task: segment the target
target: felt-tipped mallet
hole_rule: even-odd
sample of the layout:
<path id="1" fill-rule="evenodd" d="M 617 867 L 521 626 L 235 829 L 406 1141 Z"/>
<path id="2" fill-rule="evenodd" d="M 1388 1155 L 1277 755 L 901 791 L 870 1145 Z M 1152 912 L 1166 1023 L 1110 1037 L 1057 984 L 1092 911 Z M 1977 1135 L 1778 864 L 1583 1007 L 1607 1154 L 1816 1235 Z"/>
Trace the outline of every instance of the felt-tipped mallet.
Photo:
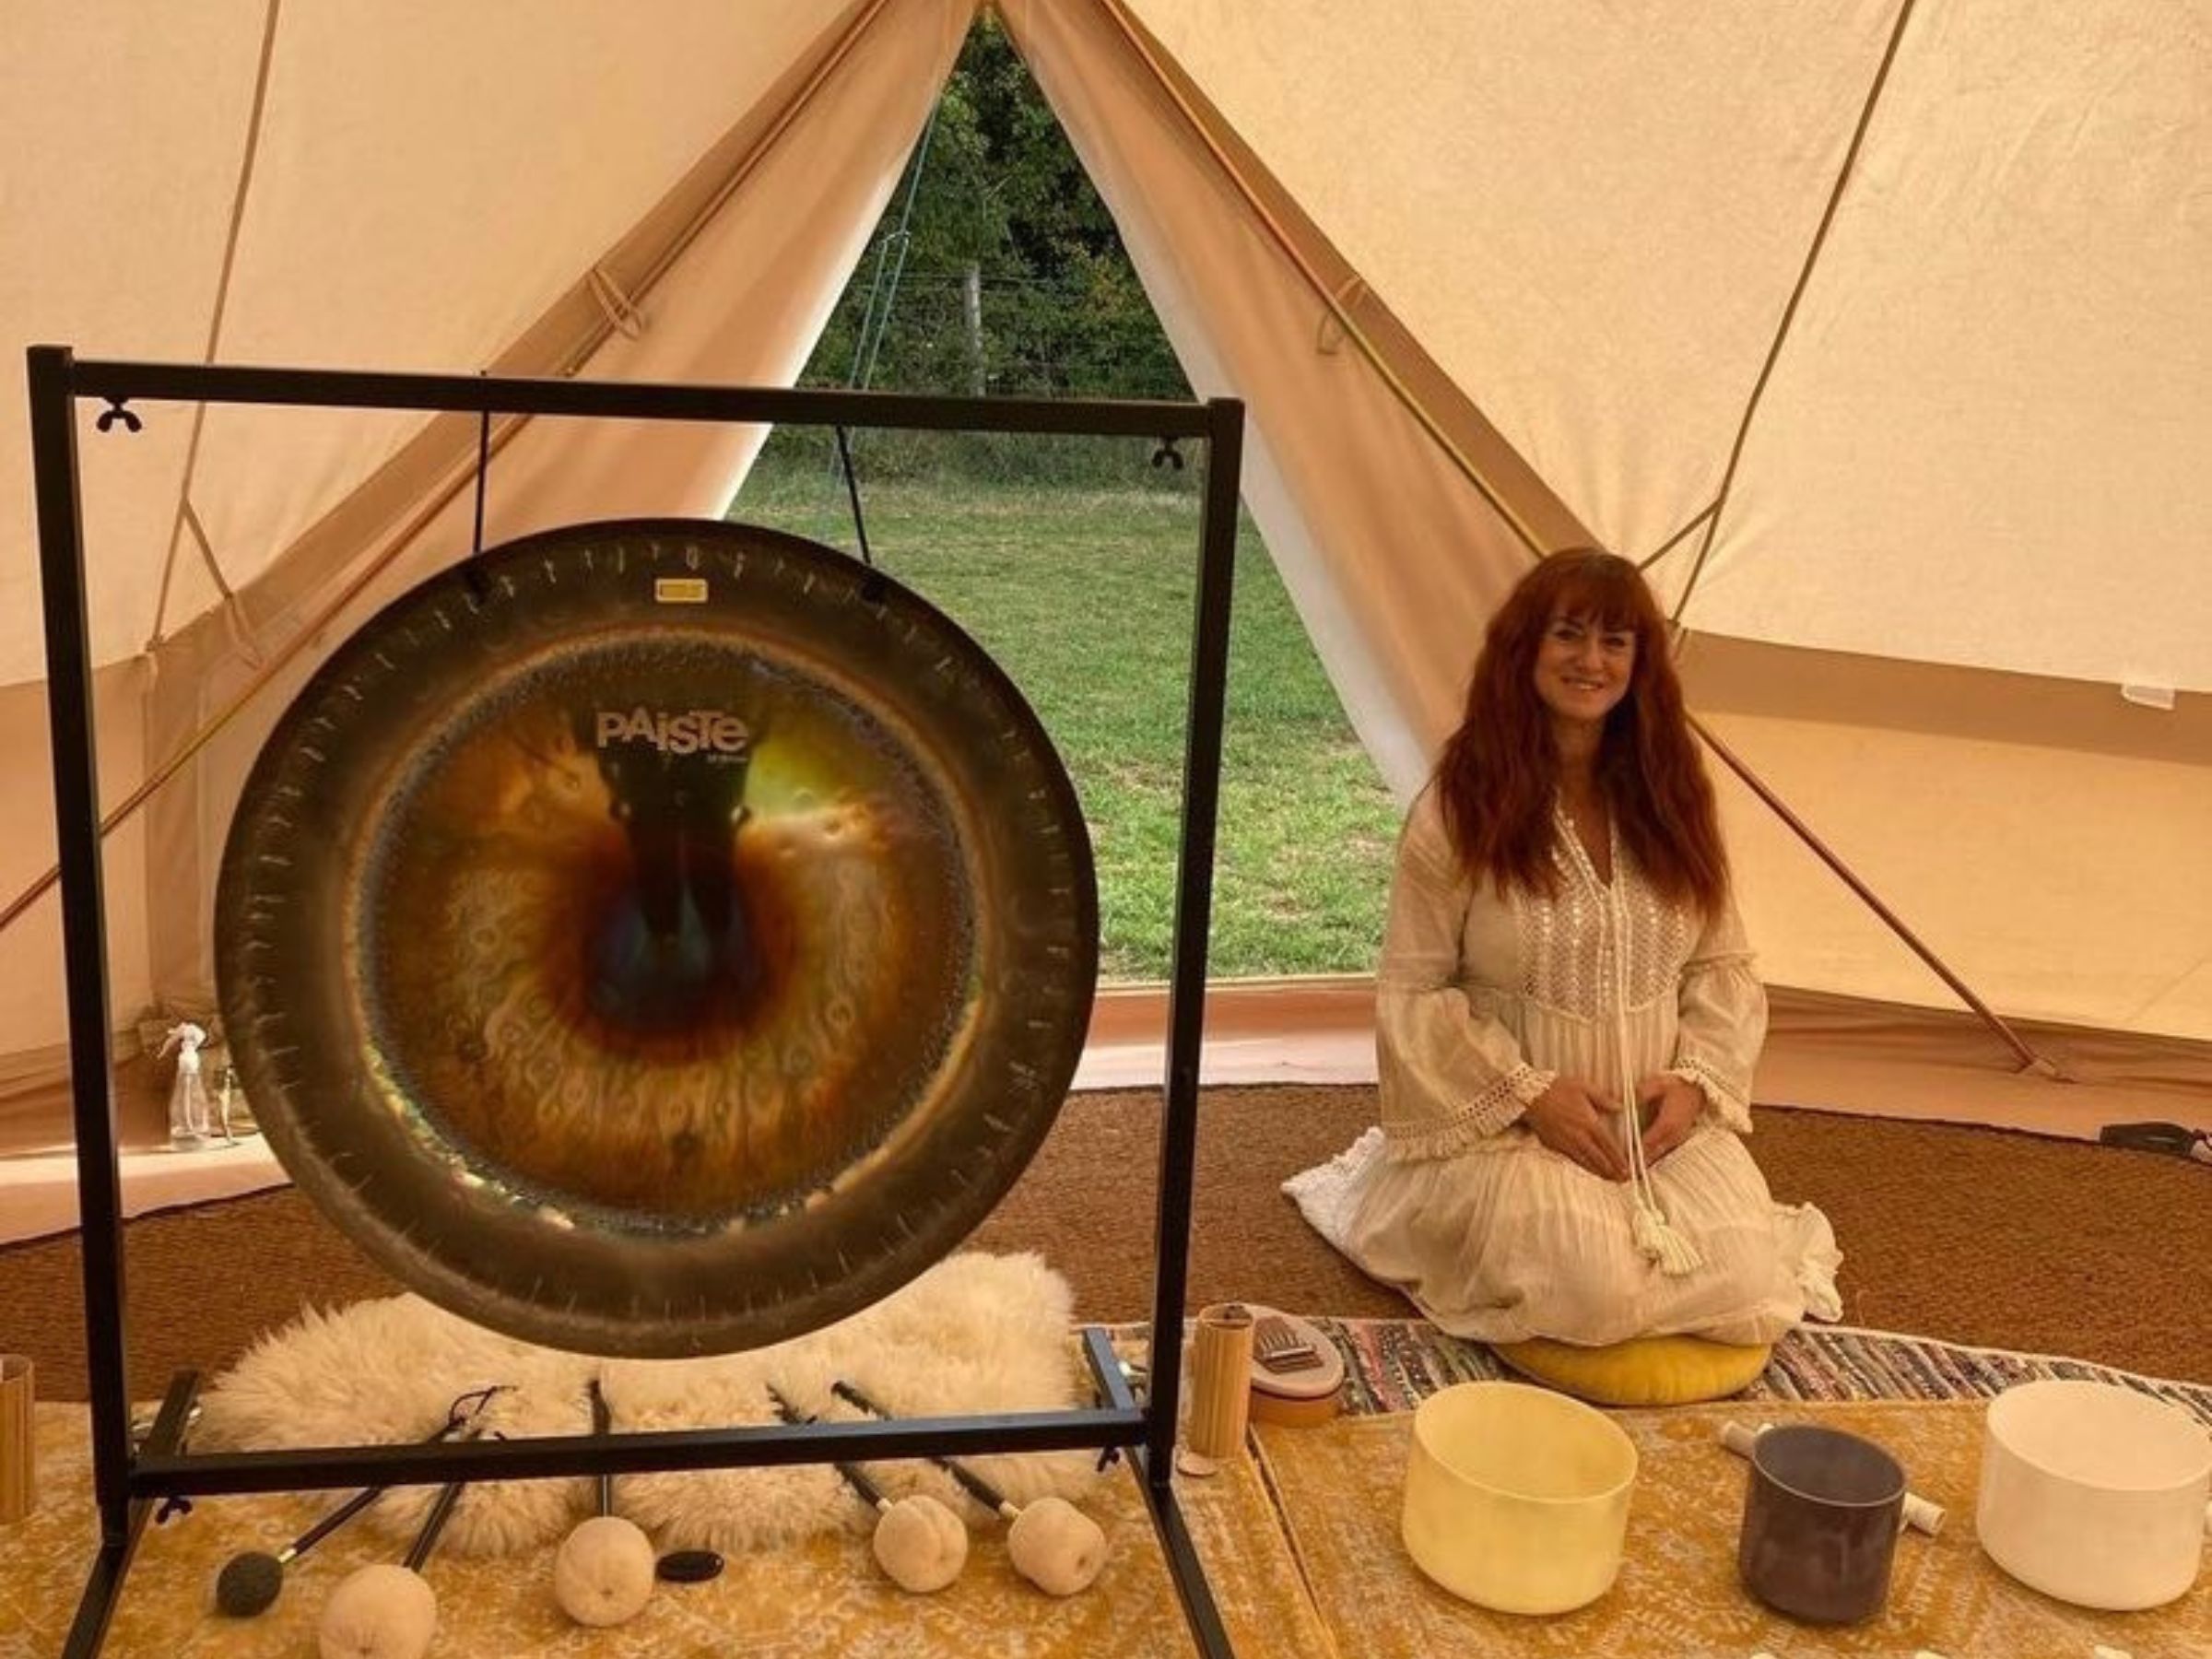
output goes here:
<path id="1" fill-rule="evenodd" d="M 437 1594 L 420 1572 L 467 1483 L 453 1482 L 441 1488 L 403 1564 L 378 1563 L 357 1569 L 333 1589 L 318 1621 L 317 1639 L 320 1659 L 420 1659 L 431 1643 L 437 1626 Z"/>
<path id="2" fill-rule="evenodd" d="M 891 1500 L 856 1465 L 836 1461 L 832 1466 L 857 1496 L 879 1515 L 871 1547 L 880 1568 L 904 1590 L 925 1594 L 946 1588 L 958 1577 L 967 1559 L 969 1538 L 965 1524 L 945 1504 L 925 1493 Z M 780 1418 L 792 1424 L 812 1422 L 771 1386 L 768 1391 Z"/>
<path id="3" fill-rule="evenodd" d="M 285 1569 L 324 1538 L 347 1523 L 382 1496 L 385 1488 L 364 1488 L 277 1552 L 252 1551 L 235 1555 L 222 1567 L 214 1588 L 218 1610 L 225 1616 L 242 1618 L 258 1616 L 276 1601 L 283 1587 Z"/>
<path id="4" fill-rule="evenodd" d="M 277 1552 L 248 1551 L 233 1556 L 219 1571 L 214 1593 L 218 1612 L 230 1618 L 256 1617 L 275 1603 L 281 1592 L 287 1567 L 375 1502 L 389 1488 L 379 1487 L 361 1490 Z M 423 1441 L 434 1444 L 460 1431 L 506 1385 L 498 1385 L 460 1396 L 450 1409 L 447 1420 Z"/>
<path id="5" fill-rule="evenodd" d="M 1073 1595 L 1095 1582 L 1107 1559 L 1107 1543 L 1102 1528 L 1066 1500 L 1053 1495 L 1018 1507 L 960 1461 L 934 1455 L 931 1460 L 947 1472 L 971 1497 L 1011 1524 L 1007 1538 L 1008 1555 L 1018 1572 L 1041 1590 L 1057 1596 Z M 841 1380 L 832 1383 L 832 1391 L 846 1402 L 876 1418 L 893 1421 L 893 1416 L 848 1382 Z"/>
<path id="6" fill-rule="evenodd" d="M 643 1609 L 652 1594 L 657 1564 L 651 1540 L 638 1524 L 614 1512 L 612 1476 L 602 1474 L 596 1479 L 596 1512 L 569 1533 L 555 1556 L 552 1584 L 557 1602 L 578 1624 L 606 1628 L 625 1622 Z M 611 1430 L 611 1415 L 596 1378 L 589 1385 L 593 1433 L 603 1438 Z"/>

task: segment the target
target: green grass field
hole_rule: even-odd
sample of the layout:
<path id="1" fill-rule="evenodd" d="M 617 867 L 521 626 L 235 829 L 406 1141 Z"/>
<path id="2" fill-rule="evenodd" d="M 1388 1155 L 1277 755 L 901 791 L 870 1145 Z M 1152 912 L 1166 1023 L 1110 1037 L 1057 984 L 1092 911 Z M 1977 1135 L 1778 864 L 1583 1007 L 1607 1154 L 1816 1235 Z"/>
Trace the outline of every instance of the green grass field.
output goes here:
<path id="1" fill-rule="evenodd" d="M 874 561 L 958 619 L 1018 682 L 1054 740 L 1079 793 L 1094 842 L 1100 888 L 1102 977 L 1119 981 L 1161 980 L 1169 971 L 1199 510 L 1196 492 L 1137 482 L 1128 489 L 940 480 L 868 483 L 864 457 L 862 500 Z M 1398 810 L 1351 730 L 1257 535 L 1247 522 L 1239 538 L 1209 971 L 1217 977 L 1371 971 L 1379 940 Z M 843 481 L 812 464 L 781 463 L 757 467 L 729 516 L 809 536 L 849 551 L 856 547 Z"/>

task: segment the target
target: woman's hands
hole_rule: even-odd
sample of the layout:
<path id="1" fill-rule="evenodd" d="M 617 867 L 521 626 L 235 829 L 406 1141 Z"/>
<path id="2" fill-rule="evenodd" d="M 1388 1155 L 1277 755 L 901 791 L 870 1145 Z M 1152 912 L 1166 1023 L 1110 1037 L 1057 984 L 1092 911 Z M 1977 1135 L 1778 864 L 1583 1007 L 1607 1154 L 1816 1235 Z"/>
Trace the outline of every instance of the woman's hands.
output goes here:
<path id="1" fill-rule="evenodd" d="M 1705 1107 L 1705 1094 L 1694 1084 L 1674 1074 L 1656 1074 L 1644 1077 L 1637 1086 L 1637 1099 L 1644 1119 L 1642 1141 L 1646 1163 L 1654 1165 L 1688 1140 Z"/>
<path id="2" fill-rule="evenodd" d="M 1524 1108 L 1523 1120 L 1542 1144 L 1602 1179 L 1623 1182 L 1630 1177 L 1627 1154 L 1618 1134 L 1618 1103 L 1586 1085 L 1562 1075 Z"/>
<path id="3" fill-rule="evenodd" d="M 1600 1178 L 1617 1182 L 1630 1180 L 1630 1170 L 1617 1120 L 1621 1107 L 1603 1092 L 1572 1078 L 1560 1077 L 1525 1108 L 1523 1120 L 1542 1144 Z M 1657 1163 L 1689 1139 L 1705 1107 L 1704 1094 L 1696 1085 L 1674 1074 L 1653 1074 L 1636 1086 L 1645 1162 Z"/>

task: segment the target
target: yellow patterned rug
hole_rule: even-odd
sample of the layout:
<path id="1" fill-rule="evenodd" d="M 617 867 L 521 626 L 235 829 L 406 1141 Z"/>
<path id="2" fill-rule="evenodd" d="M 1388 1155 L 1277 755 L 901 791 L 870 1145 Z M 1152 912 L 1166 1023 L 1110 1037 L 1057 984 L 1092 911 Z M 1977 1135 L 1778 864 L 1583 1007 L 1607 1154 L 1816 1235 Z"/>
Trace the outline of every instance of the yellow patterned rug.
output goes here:
<path id="1" fill-rule="evenodd" d="M 439 1598 L 440 1626 L 431 1654 L 528 1659 L 719 1659 L 733 1653 L 788 1659 L 974 1659 L 1018 1653 L 1025 1659 L 1180 1659 L 1195 1652 L 1136 1484 L 1125 1465 L 1085 1507 L 1109 1534 L 1111 1560 L 1092 1589 L 1064 1601 L 1048 1597 L 1017 1576 L 1006 1559 L 1004 1529 L 970 1516 L 974 1542 L 962 1577 L 938 1595 L 910 1596 L 887 1583 L 872 1560 L 865 1534 L 818 1538 L 805 1547 L 732 1557 L 722 1577 L 704 1585 L 661 1584 L 642 1615 L 617 1630 L 589 1630 L 569 1622 L 551 1595 L 551 1547 L 497 1560 L 434 1556 L 425 1571 Z M 232 1553 L 278 1547 L 322 1512 L 304 1497 L 270 1495 L 197 1501 L 191 1514 L 146 1531 L 103 1652 L 131 1659 L 298 1659 L 315 1651 L 314 1623 L 328 1590 L 354 1567 L 399 1556 L 359 1524 L 341 1530 L 291 1567 L 277 1605 L 255 1620 L 229 1619 L 212 1610 L 212 1583 Z M 46 1403 L 39 1406 L 41 1507 L 26 1521 L 0 1529 L 0 1659 L 41 1659 L 59 1652 L 81 1592 L 96 1538 L 84 1407 Z M 1332 1653 L 1303 1591 L 1257 1471 L 1249 1464 L 1206 1482 L 1178 1482 L 1182 1507 L 1238 1654 L 1324 1659 Z"/>
<path id="2" fill-rule="evenodd" d="M 1786 1659 L 1842 1655 L 1903 1659 L 1922 1651 L 1963 1659 L 2087 1659 L 2102 1645 L 2141 1659 L 2203 1659 L 2212 1653 L 2212 1581 L 2166 1608 L 2122 1616 L 2078 1610 L 2023 1588 L 1989 1563 L 1975 1543 L 1973 1518 L 1984 1403 L 1962 1401 L 1790 1405 L 1774 1402 L 1609 1414 L 1635 1439 L 1641 1459 L 1624 1568 L 1612 1591 L 1591 1606 L 1562 1618 L 1533 1618 L 1487 1613 L 1438 1589 L 1413 1566 L 1399 1539 L 1399 1507 L 1412 1419 L 1408 1413 L 1344 1418 L 1321 1429 L 1259 1428 L 1260 1458 L 1316 1604 L 1344 1653 L 1369 1659 L 1422 1659 L 1442 1654 L 1541 1655 L 1547 1659 L 1746 1659 L 1763 1651 Z M 1803 1627 L 1769 1613 L 1738 1587 L 1734 1560 L 1747 1470 L 1717 1442 L 1717 1425 L 1728 1419 L 1829 1423 L 1887 1445 L 1907 1467 L 1913 1489 L 1947 1509 L 1947 1524 L 1935 1539 L 1910 1531 L 1900 1539 L 1888 1603 L 1882 1617 L 1856 1628 Z"/>
<path id="3" fill-rule="evenodd" d="M 2135 1615 L 2093 1614 L 2036 1595 L 1991 1567 L 1974 1543 L 1972 1511 L 1983 1402 L 1765 1403 L 1613 1414 L 1637 1441 L 1642 1460 L 1623 1575 L 1605 1599 L 1580 1613 L 1545 1620 L 1488 1614 L 1441 1592 L 1413 1568 L 1398 1539 L 1398 1507 L 1411 1418 L 1404 1413 L 1347 1417 L 1317 1429 L 1257 1428 L 1257 1458 L 1177 1489 L 1240 1659 L 1422 1659 L 1440 1654 L 1631 1659 L 1903 1658 L 1924 1651 L 1955 1659 L 2088 1659 L 2100 1645 L 2141 1659 L 2202 1659 L 2212 1653 L 2212 1580 L 2169 1607 Z M 1140 1496 L 1125 1468 L 1086 1506 L 1109 1534 L 1112 1559 L 1094 1588 L 1065 1602 L 1047 1598 L 1012 1572 L 1001 1530 L 972 1516 L 974 1546 L 960 1581 L 935 1597 L 902 1594 L 876 1570 L 863 1530 L 790 1549 L 733 1557 L 722 1578 L 703 1585 L 662 1585 L 639 1618 L 614 1630 L 571 1625 L 552 1600 L 549 1547 L 500 1561 L 436 1556 L 426 1572 L 439 1596 L 441 1627 L 431 1653 L 525 1659 L 701 1659 L 738 1653 L 771 1659 L 833 1653 L 862 1659 L 971 1659 L 1013 1653 L 1029 1659 L 1149 1659 L 1194 1652 Z M 1885 1615 L 1844 1630 L 1799 1626 L 1769 1614 L 1737 1587 L 1733 1561 L 1746 1470 L 1715 1439 L 1724 1419 L 1833 1423 L 1877 1440 L 1900 1456 L 1917 1490 L 1949 1512 L 1941 1535 L 1904 1535 Z M 233 1621 L 212 1611 L 212 1583 L 224 1560 L 292 1537 L 320 1512 L 308 1498 L 275 1495 L 199 1501 L 191 1514 L 145 1534 L 105 1653 L 173 1659 L 310 1654 L 322 1598 L 350 1569 L 399 1553 L 359 1525 L 336 1534 L 288 1571 L 283 1597 L 258 1620 Z M 57 1653 L 81 1592 L 94 1537 L 83 1406 L 39 1406 L 41 1506 L 29 1520 L 0 1530 L 0 1659 Z"/>

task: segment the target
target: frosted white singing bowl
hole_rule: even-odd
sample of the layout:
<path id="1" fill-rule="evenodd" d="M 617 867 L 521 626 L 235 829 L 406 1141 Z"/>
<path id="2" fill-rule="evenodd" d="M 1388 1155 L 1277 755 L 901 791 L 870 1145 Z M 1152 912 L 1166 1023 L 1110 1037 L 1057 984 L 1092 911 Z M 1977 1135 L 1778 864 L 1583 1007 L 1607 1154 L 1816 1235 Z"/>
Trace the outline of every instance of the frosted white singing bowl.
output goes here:
<path id="1" fill-rule="evenodd" d="M 1564 1395 L 1514 1382 L 1474 1382 L 1450 1387 L 1426 1400 L 1415 1412 L 1401 1534 L 1417 1566 L 1446 1590 L 1487 1608 L 1516 1614 L 1554 1614 L 1583 1606 L 1606 1592 L 1619 1571 L 1638 1457 L 1630 1439 L 1603 1414 Z"/>
<path id="2" fill-rule="evenodd" d="M 1995 1564 L 2033 1589 L 2080 1606 L 2121 1612 L 2158 1606 L 2187 1593 L 2198 1573 L 2205 1538 L 2207 1494 L 2212 1491 L 2212 1436 L 2180 1409 L 2130 1389 L 2083 1381 L 2032 1382 L 2011 1389 L 1993 1402 L 1987 1412 L 1977 1509 L 1978 1541 Z"/>

